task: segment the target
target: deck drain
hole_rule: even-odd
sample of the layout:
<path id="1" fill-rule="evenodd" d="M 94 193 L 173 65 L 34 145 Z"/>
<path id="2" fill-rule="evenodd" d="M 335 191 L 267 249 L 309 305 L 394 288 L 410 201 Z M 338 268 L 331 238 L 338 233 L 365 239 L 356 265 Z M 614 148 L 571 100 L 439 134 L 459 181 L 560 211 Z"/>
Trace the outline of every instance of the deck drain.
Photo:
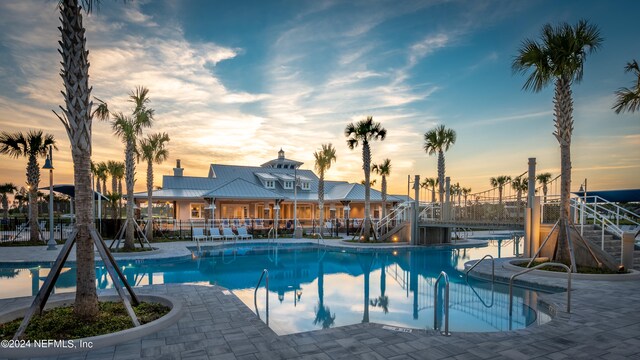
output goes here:
<path id="1" fill-rule="evenodd" d="M 224 290 L 221 292 L 225 295 L 231 295 L 231 292 L 228 290 Z"/>
<path id="2" fill-rule="evenodd" d="M 386 330 L 401 332 L 407 333 L 411 333 L 412 331 L 412 329 L 397 327 L 384 325 L 382 328 Z"/>

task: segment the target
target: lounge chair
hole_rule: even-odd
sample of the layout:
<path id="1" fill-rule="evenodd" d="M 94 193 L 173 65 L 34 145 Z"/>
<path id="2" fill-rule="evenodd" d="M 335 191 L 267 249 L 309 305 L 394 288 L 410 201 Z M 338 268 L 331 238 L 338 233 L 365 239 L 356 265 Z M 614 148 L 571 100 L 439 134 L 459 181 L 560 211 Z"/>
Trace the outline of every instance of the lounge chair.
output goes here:
<path id="1" fill-rule="evenodd" d="M 228 227 L 229 227 L 230 224 L 229 219 L 224 219 L 223 218 L 222 223 L 223 228 Z"/>
<path id="2" fill-rule="evenodd" d="M 204 229 L 202 228 L 193 228 L 192 231 L 192 240 L 194 241 L 198 240 L 202 240 L 206 241 L 208 237 L 205 235 L 204 234 Z"/>
<path id="3" fill-rule="evenodd" d="M 237 227 L 236 228 L 240 227 L 240 220 L 236 218 L 234 219 L 233 220 L 233 226 Z"/>
<path id="4" fill-rule="evenodd" d="M 253 239 L 253 235 L 249 234 L 248 235 L 247 228 L 243 226 L 244 227 L 241 227 L 237 228 L 238 234 L 238 238 L 242 239 L 246 239 L 249 240 Z"/>
<path id="5" fill-rule="evenodd" d="M 251 227 L 251 219 L 247 218 L 245 218 L 244 221 L 244 226 L 248 228 Z"/>
<path id="6" fill-rule="evenodd" d="M 237 235 L 233 233 L 232 229 L 228 227 L 223 227 L 223 231 L 222 235 L 225 241 L 226 240 L 235 240 L 239 237 Z"/>
<path id="7" fill-rule="evenodd" d="M 212 241 L 215 240 L 222 240 L 224 239 L 223 235 L 220 234 L 220 232 L 219 228 L 215 227 L 211 227 L 209 230 L 209 237 Z"/>
<path id="8" fill-rule="evenodd" d="M 258 228 L 264 228 L 264 223 L 263 219 L 256 219 L 255 222 L 255 227 Z"/>

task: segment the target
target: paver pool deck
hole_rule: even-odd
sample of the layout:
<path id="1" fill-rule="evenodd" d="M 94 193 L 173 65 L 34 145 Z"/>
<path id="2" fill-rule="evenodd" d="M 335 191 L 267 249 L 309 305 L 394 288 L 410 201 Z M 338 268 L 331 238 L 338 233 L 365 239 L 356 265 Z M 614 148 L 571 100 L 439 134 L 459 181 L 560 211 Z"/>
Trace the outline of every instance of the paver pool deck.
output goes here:
<path id="1" fill-rule="evenodd" d="M 549 323 L 509 332 L 477 333 L 455 333 L 447 337 L 432 330 L 414 330 L 408 333 L 384 329 L 382 324 L 366 323 L 288 335 L 278 336 L 264 323 L 235 295 L 224 292 L 222 287 L 178 284 L 155 285 L 136 288 L 136 292 L 148 294 L 166 294 L 183 301 L 183 316 L 177 323 L 166 329 L 134 341 L 86 352 L 53 357 L 60 359 L 332 359 L 610 359 L 640 359 L 640 280 L 609 281 L 574 279 L 570 314 L 566 313 L 566 293 L 542 294 L 541 299 L 550 305 L 556 314 Z M 566 279 L 527 274 L 521 278 L 530 284 L 565 287 Z M 8 258 L 28 260 L 38 255 L 17 247 L 0 253 L 0 263 Z M 0 308 L 6 310 L 30 305 L 32 297 L 0 300 Z M 502 266 L 503 260 L 496 260 L 496 277 L 505 280 L 515 272 Z M 174 250 L 185 251 L 185 243 L 164 243 L 161 247 L 175 256 Z M 475 268 L 480 274 L 490 274 L 490 265 L 488 261 Z M 150 256 L 162 256 L 162 252 Z M 37 261 L 48 261 L 40 257 Z M 103 293 L 114 293 L 110 290 Z"/>

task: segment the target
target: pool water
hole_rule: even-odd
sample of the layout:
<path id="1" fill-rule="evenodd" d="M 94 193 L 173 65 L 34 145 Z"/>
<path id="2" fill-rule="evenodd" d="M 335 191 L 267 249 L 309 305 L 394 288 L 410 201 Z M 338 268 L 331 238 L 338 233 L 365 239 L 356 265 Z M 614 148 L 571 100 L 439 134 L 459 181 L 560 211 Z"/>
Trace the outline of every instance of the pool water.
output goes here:
<path id="1" fill-rule="evenodd" d="M 447 272 L 450 280 L 450 331 L 506 331 L 548 321 L 549 317 L 538 311 L 538 292 L 515 287 L 513 317 L 508 316 L 508 286 L 471 279 L 466 283 L 463 271 L 464 262 L 490 254 L 494 256 L 513 256 L 513 243 L 503 240 L 494 240 L 477 247 L 391 249 L 352 251 L 309 244 L 276 246 L 272 244 L 254 245 L 240 244 L 212 249 L 192 258 L 160 262 L 143 262 L 136 264 L 120 264 L 128 281 L 137 286 L 166 283 L 182 283 L 219 285 L 229 289 L 254 311 L 254 289 L 263 269 L 269 270 L 269 325 L 277 334 L 287 334 L 365 322 L 371 322 L 407 328 L 432 329 L 434 320 L 434 281 L 441 271 Z M 37 266 L 17 268 L 4 265 L 0 268 L 0 298 L 34 295 L 48 274 L 48 268 Z M 75 268 L 71 266 L 64 269 L 56 285 L 55 292 L 69 292 L 75 289 Z M 267 320 L 264 281 L 257 293 L 257 310 L 262 320 Z M 112 284 L 103 267 L 97 267 L 97 287 L 110 288 Z M 443 286 L 439 292 L 438 323 L 443 326 Z"/>

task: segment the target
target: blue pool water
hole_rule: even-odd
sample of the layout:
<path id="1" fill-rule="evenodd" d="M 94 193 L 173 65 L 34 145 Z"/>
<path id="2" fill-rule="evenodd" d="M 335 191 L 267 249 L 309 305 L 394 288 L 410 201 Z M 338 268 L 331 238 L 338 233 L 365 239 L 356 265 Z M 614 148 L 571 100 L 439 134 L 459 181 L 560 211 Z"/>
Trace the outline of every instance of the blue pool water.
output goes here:
<path id="1" fill-rule="evenodd" d="M 501 240 L 486 241 L 484 246 L 434 249 L 419 248 L 349 251 L 310 244 L 277 246 L 240 244 L 227 246 L 223 249 L 212 249 L 199 257 L 159 262 L 143 262 L 136 264 L 120 264 L 129 282 L 138 286 L 150 284 L 171 283 L 214 284 L 229 288 L 254 312 L 254 289 L 263 268 L 269 269 L 269 326 L 280 335 L 365 322 L 372 322 L 401 327 L 428 329 L 433 327 L 434 307 L 434 280 L 442 270 L 448 273 L 450 281 L 450 331 L 505 331 L 548 321 L 548 317 L 537 310 L 538 292 L 515 287 L 513 317 L 508 319 L 508 286 L 471 279 L 466 283 L 462 270 L 464 262 L 490 254 L 494 256 L 513 256 L 513 245 Z M 4 265 L 0 267 L 0 298 L 30 295 L 35 294 L 49 271 L 44 266 L 19 267 Z M 64 269 L 57 283 L 56 292 L 74 291 L 76 269 L 72 266 Z M 98 288 L 108 288 L 112 286 L 104 268 L 97 267 Z M 257 304 L 262 320 L 266 318 L 264 282 L 258 292 Z M 439 305 L 437 318 L 442 321 L 442 309 Z"/>

